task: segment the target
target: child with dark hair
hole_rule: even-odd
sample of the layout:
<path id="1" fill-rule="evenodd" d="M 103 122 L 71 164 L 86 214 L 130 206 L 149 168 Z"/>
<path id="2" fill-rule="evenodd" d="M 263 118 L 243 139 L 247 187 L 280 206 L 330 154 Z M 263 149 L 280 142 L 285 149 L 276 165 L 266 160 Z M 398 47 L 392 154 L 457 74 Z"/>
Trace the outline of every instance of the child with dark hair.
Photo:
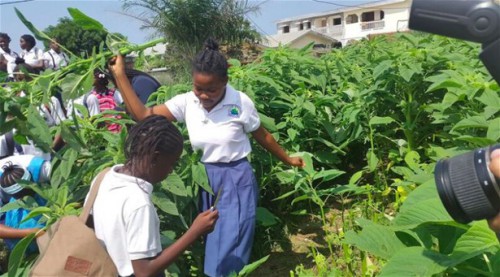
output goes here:
<path id="1" fill-rule="evenodd" d="M 149 102 L 148 101 L 149 97 L 161 87 L 161 84 L 152 76 L 144 72 L 131 68 L 126 68 L 125 73 L 131 85 L 140 101 L 145 105 Z M 116 82 L 113 76 L 110 77 L 115 86 L 117 86 Z"/>
<path id="2" fill-rule="evenodd" d="M 16 64 L 25 63 L 29 65 L 34 69 L 36 74 L 37 74 L 44 69 L 43 56 L 43 51 L 36 47 L 36 43 L 35 39 L 32 35 L 26 34 L 21 36 L 20 41 L 20 48 L 23 50 L 20 54 L 20 59 L 16 60 Z"/>
<path id="3" fill-rule="evenodd" d="M 12 203 L 26 196 L 32 196 L 38 205 L 42 206 L 46 204 L 46 201 L 33 191 L 18 184 L 21 180 L 30 182 L 41 183 L 49 182 L 51 167 L 51 163 L 38 157 L 31 155 L 20 155 L 18 156 L 11 156 L 0 160 L 0 187 L 6 199 L 3 199 L 2 204 Z M 0 236 L 5 242 L 9 249 L 12 250 L 19 240 L 28 235 L 36 232 L 45 225 L 39 222 L 40 216 L 25 220 L 30 211 L 23 208 L 11 209 L 5 213 L 5 219 L 3 224 L 0 224 Z M 36 249 L 36 244 L 31 244 L 28 252 L 34 252 Z"/>
<path id="4" fill-rule="evenodd" d="M 119 91 L 114 88 L 109 88 L 108 86 L 109 82 L 108 77 L 102 70 L 96 69 L 94 72 L 94 89 L 82 100 L 88 105 L 86 105 L 89 111 L 90 116 L 96 115 L 108 110 L 119 110 L 119 105 L 123 104 L 123 100 Z M 106 125 L 109 131 L 116 133 L 120 132 L 121 128 L 120 124 L 114 123 L 107 123 Z M 114 116 L 110 115 L 107 117 L 114 117 L 118 118 L 121 116 Z"/>
<path id="5" fill-rule="evenodd" d="M 153 185 L 164 180 L 173 169 L 182 152 L 183 146 L 183 139 L 179 130 L 162 116 L 150 116 L 139 122 L 131 128 L 126 140 L 124 152 L 126 157 L 126 163 L 113 166 L 103 179 L 93 206 L 93 219 L 96 236 L 103 244 L 116 266 L 120 276 L 160 276 L 165 269 L 195 241 L 201 236 L 212 230 L 218 216 L 218 212 L 209 210 L 202 213 L 195 219 L 192 225 L 182 237 L 166 249 L 162 250 L 160 239 L 160 222 L 154 206 L 151 200 Z"/>
<path id="6" fill-rule="evenodd" d="M 52 39 L 49 43 L 49 47 L 50 49 L 43 54 L 44 69 L 48 69 L 59 70 L 59 69 L 68 65 L 69 61 L 69 59 L 67 55 L 62 51 L 59 42 L 60 41 L 56 38 L 52 38 Z"/>
<path id="7" fill-rule="evenodd" d="M 152 114 L 162 115 L 170 121 L 186 122 L 191 144 L 195 150 L 202 150 L 203 154 L 201 160 L 204 164 L 212 190 L 216 195 L 221 192 L 217 208 L 220 214 L 219 222 L 211 234 L 207 235 L 204 273 L 210 276 L 226 276 L 233 272 L 239 272 L 249 261 L 254 236 L 256 211 L 258 196 L 258 185 L 247 156 L 252 152 L 248 134 L 251 134 L 258 143 L 287 165 L 303 167 L 305 162 L 299 157 L 290 157 L 281 147 L 270 133 L 261 125 L 258 113 L 251 99 L 245 94 L 236 90 L 228 84 L 228 63 L 223 54 L 219 52 L 217 43 L 209 38 L 205 44 L 204 50 L 199 53 L 194 60 L 192 66 L 193 91 L 178 95 L 161 105 L 147 108 L 138 99 L 125 75 L 123 58 L 119 56 L 111 60 L 110 67 L 129 111 L 138 120 Z M 215 197 L 207 192 L 201 191 L 202 209 L 207 209 L 214 205 Z"/>
<path id="8" fill-rule="evenodd" d="M 14 77 L 13 75 L 14 69 L 16 65 L 16 59 L 19 58 L 19 54 L 10 49 L 9 45 L 11 41 L 11 39 L 8 34 L 4 33 L 0 33 L 0 56 L 2 56 L 4 60 L 5 64 L 5 69 L 8 75 L 8 81 L 12 81 Z"/>
<path id="9" fill-rule="evenodd" d="M 49 103 L 43 104 L 38 107 L 40 114 L 44 119 L 48 126 L 50 127 L 58 125 L 64 120 L 66 120 L 66 118 L 62 105 L 57 97 L 51 96 Z M 14 70 L 14 77 L 17 82 L 25 81 L 29 82 L 33 78 L 29 75 L 35 73 L 34 69 L 29 65 L 25 63 L 21 63 L 23 64 L 18 64 Z M 45 153 L 40 149 L 35 146 L 33 142 L 29 141 L 30 144 L 22 145 L 22 151 L 19 152 L 19 154 L 32 154 L 38 156 L 42 156 L 44 159 L 48 160 L 52 159 L 50 153 Z M 56 135 L 53 141 L 52 149 L 58 149 L 64 143 L 60 135 Z M 24 96 L 26 92 L 21 91 L 19 96 Z"/>

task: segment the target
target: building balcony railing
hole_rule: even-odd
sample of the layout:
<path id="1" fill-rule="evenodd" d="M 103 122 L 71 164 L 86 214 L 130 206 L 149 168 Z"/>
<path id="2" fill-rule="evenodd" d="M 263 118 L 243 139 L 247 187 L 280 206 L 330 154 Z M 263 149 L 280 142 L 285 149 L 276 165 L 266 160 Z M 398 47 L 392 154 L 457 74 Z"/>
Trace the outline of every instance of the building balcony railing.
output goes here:
<path id="1" fill-rule="evenodd" d="M 341 25 L 337 26 L 325 27 L 317 27 L 313 28 L 313 30 L 321 33 L 334 35 L 338 35 L 343 33 L 343 26 Z"/>
<path id="2" fill-rule="evenodd" d="M 372 30 L 377 29 L 383 29 L 385 26 L 385 21 L 382 20 L 383 21 L 381 21 L 361 22 L 361 30 L 364 31 Z"/>

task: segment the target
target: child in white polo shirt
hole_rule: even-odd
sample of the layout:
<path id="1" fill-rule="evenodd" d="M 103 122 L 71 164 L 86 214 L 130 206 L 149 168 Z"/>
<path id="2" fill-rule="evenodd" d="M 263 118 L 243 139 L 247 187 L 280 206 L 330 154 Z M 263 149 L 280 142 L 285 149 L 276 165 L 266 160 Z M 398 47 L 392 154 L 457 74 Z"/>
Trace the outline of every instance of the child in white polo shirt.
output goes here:
<path id="1" fill-rule="evenodd" d="M 110 67 L 128 110 L 138 120 L 152 114 L 162 115 L 171 121 L 185 122 L 187 127 L 191 144 L 195 150 L 202 150 L 203 154 L 201 160 L 204 164 L 212 191 L 220 196 L 217 207 L 220 217 L 214 231 L 207 236 L 204 269 L 205 274 L 212 277 L 227 276 L 233 272 L 239 272 L 249 261 L 254 236 L 258 195 L 258 185 L 247 157 L 252 150 L 248 136 L 250 133 L 259 144 L 287 165 L 303 167 L 305 162 L 299 157 L 290 157 L 280 146 L 273 137 L 260 123 L 259 115 L 251 99 L 245 94 L 236 90 L 228 84 L 228 64 L 226 58 L 218 50 L 218 44 L 210 39 L 204 44 L 204 49 L 194 59 L 192 69 L 193 91 L 178 95 L 161 105 L 147 108 L 141 103 L 126 77 L 123 58 L 119 56 L 111 61 Z M 215 204 L 216 196 L 201 190 L 202 209 L 207 209 Z"/>
<path id="2" fill-rule="evenodd" d="M 160 223 L 151 199 L 152 184 L 158 183 L 165 179 L 172 170 L 182 151 L 183 139 L 178 129 L 162 116 L 150 116 L 131 128 L 125 143 L 125 153 L 127 160 L 125 164 L 113 166 L 103 179 L 93 206 L 93 219 L 96 236 L 105 245 L 106 249 L 116 266 L 120 276 L 158 276 L 188 247 L 201 236 L 212 230 L 218 217 L 218 212 L 207 210 L 199 215 L 185 234 L 167 249 L 162 250 L 160 240 Z"/>

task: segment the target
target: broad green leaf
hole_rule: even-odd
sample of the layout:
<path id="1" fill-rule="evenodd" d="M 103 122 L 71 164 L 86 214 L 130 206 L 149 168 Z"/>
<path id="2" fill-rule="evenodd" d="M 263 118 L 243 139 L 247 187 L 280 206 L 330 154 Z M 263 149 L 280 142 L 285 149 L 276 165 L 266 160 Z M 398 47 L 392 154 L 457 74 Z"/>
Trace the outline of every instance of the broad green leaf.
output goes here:
<path id="1" fill-rule="evenodd" d="M 24 258 L 24 255 L 27 249 L 32 241 L 35 237 L 35 233 L 32 233 L 19 241 L 16 245 L 12 251 L 9 256 L 8 269 L 8 277 L 15 277 L 17 276 L 17 272 L 21 263 Z"/>
<path id="2" fill-rule="evenodd" d="M 413 76 L 416 72 L 414 69 L 407 67 L 401 67 L 399 70 L 399 74 L 406 82 L 410 82 Z"/>
<path id="3" fill-rule="evenodd" d="M 500 117 L 498 117 L 488 122 L 489 124 L 487 134 L 487 138 L 492 140 L 495 141 L 499 141 L 500 139 Z"/>
<path id="4" fill-rule="evenodd" d="M 48 127 L 44 119 L 40 115 L 39 111 L 33 106 L 28 107 L 28 114 L 27 118 L 28 118 L 27 124 L 30 131 L 33 135 L 32 138 L 36 145 L 41 148 L 46 152 L 50 152 L 50 147 L 52 143 L 52 136 Z"/>
<path id="5" fill-rule="evenodd" d="M 387 263 L 382 270 L 379 276 L 384 277 L 413 277 L 432 276 L 445 270 L 450 263 L 450 259 L 448 257 L 437 252 L 420 247 L 410 247 L 406 248 L 403 248 L 393 255 L 391 259 Z"/>
<path id="6" fill-rule="evenodd" d="M 367 154 L 367 157 L 368 167 L 371 173 L 372 172 L 377 168 L 377 167 L 379 160 L 376 155 L 373 151 L 374 150 L 370 149 Z"/>
<path id="7" fill-rule="evenodd" d="M 75 23 L 76 23 L 84 29 L 87 30 L 94 30 L 98 31 L 105 30 L 104 26 L 99 22 L 96 20 L 86 15 L 78 9 L 69 7 L 68 10 Z"/>
<path id="8" fill-rule="evenodd" d="M 276 126 L 275 121 L 273 118 L 267 116 L 262 113 L 259 113 L 259 117 L 262 124 L 267 130 L 271 132 L 275 132 L 278 130 Z"/>
<path id="9" fill-rule="evenodd" d="M 377 79 L 389 69 L 392 67 L 392 60 L 385 60 L 376 66 L 373 70 L 373 78 L 376 79 Z"/>
<path id="10" fill-rule="evenodd" d="M 281 184 L 289 184 L 296 180 L 297 173 L 292 169 L 288 169 L 290 170 L 280 171 L 275 174 L 276 178 L 277 177 Z"/>
<path id="11" fill-rule="evenodd" d="M 412 170 L 417 171 L 420 169 L 419 165 L 420 159 L 420 155 L 415 151 L 410 151 L 405 155 L 405 159 L 404 157 L 406 163 Z"/>
<path id="12" fill-rule="evenodd" d="M 8 203 L 4 205 L 0 208 L 0 213 L 4 213 L 8 211 L 21 208 L 22 206 L 19 200 L 14 202 Z"/>
<path id="13" fill-rule="evenodd" d="M 329 170 L 322 170 L 314 175 L 314 180 L 322 179 L 324 181 L 329 181 L 336 178 L 341 175 L 345 173 L 346 172 L 339 170 L 335 169 L 331 169 Z"/>
<path id="14" fill-rule="evenodd" d="M 159 194 L 153 194 L 152 199 L 154 204 L 161 210 L 166 213 L 171 215 L 178 216 L 179 212 L 174 202 L 169 199 L 166 195 L 158 193 Z"/>
<path id="15" fill-rule="evenodd" d="M 497 91 L 489 89 L 487 90 L 485 90 L 481 96 L 476 98 L 478 100 L 487 106 L 495 108 L 498 110 L 500 110 L 500 97 L 498 91 Z"/>
<path id="16" fill-rule="evenodd" d="M 293 190 L 283 194 L 278 197 L 274 199 L 273 200 L 273 201 L 280 200 L 288 197 L 292 195 L 297 191 L 295 189 Z"/>
<path id="17" fill-rule="evenodd" d="M 462 120 L 456 124 L 453 128 L 453 130 L 457 130 L 467 128 L 484 128 L 484 129 L 488 128 L 488 123 L 484 117 L 478 116 L 474 116 Z"/>
<path id="18" fill-rule="evenodd" d="M 453 260 L 454 264 L 457 264 L 476 256 L 482 254 L 487 251 L 490 247 L 496 246 L 500 248 L 499 242 L 495 234 L 488 226 L 485 220 L 482 221 L 474 222 L 472 226 L 468 229 L 466 233 L 459 238 L 456 245 L 450 258 Z"/>
<path id="19" fill-rule="evenodd" d="M 25 222 L 30 219 L 34 218 L 43 214 L 49 214 L 53 211 L 50 208 L 41 206 L 43 207 L 38 207 L 30 211 L 30 212 L 21 222 L 21 223 Z"/>
<path id="20" fill-rule="evenodd" d="M 355 173 L 351 176 L 351 177 L 349 181 L 350 186 L 351 185 L 355 185 L 360 179 L 363 175 L 364 171 L 359 171 Z"/>
<path id="21" fill-rule="evenodd" d="M 50 40 L 50 37 L 36 28 L 31 22 L 27 20 L 24 16 L 18 9 L 14 7 L 14 9 L 18 17 L 21 21 L 30 31 L 35 37 L 38 40 Z"/>
<path id="22" fill-rule="evenodd" d="M 258 207 L 256 211 L 256 221 L 257 221 L 259 225 L 266 227 L 272 226 L 278 223 L 279 219 L 267 209 L 263 207 Z"/>
<path id="23" fill-rule="evenodd" d="M 478 147 L 484 147 L 498 142 L 485 137 L 464 136 L 460 136 L 456 138 L 458 140 L 465 141 L 473 144 L 477 146 Z"/>
<path id="24" fill-rule="evenodd" d="M 364 220 L 363 228 L 361 232 L 357 233 L 351 230 L 347 231 L 344 242 L 348 244 L 354 245 L 358 248 L 364 251 L 368 251 L 368 252 L 384 259 L 388 259 L 394 255 L 399 250 L 405 247 L 405 246 L 398 238 L 394 232 L 389 227 L 380 225 Z"/>
<path id="25" fill-rule="evenodd" d="M 308 175 L 312 176 L 316 173 L 315 172 L 314 166 L 312 158 L 312 154 L 311 154 L 307 152 L 298 152 L 300 153 L 295 153 L 289 156 L 295 157 L 298 156 L 303 158 L 305 165 L 303 169 Z"/>
<path id="26" fill-rule="evenodd" d="M 162 182 L 162 188 L 174 194 L 179 196 L 186 197 L 188 194 L 184 183 L 180 176 L 175 173 L 173 173 L 168 176 L 166 180 Z"/>
<path id="27" fill-rule="evenodd" d="M 372 118 L 371 118 L 369 122 L 370 125 L 386 125 L 390 123 L 394 122 L 394 119 L 390 117 L 380 117 L 376 116 Z"/>
<path id="28" fill-rule="evenodd" d="M 268 255 L 264 257 L 243 267 L 242 271 L 241 269 L 237 276 L 248 276 L 260 266 L 268 260 L 269 256 L 270 255 Z"/>
<path id="29" fill-rule="evenodd" d="M 398 214 L 394 220 L 393 224 L 401 227 L 410 228 L 415 227 L 423 223 L 430 222 L 441 222 L 445 223 L 454 220 L 448 214 L 439 198 L 430 198 L 416 203 Z"/>
<path id="30" fill-rule="evenodd" d="M 196 163 L 192 165 L 192 177 L 195 184 L 196 184 L 211 194 L 214 194 L 209 184 L 208 177 L 205 168 L 203 164 L 199 162 L 196 162 Z"/>
<path id="31" fill-rule="evenodd" d="M 439 199 L 439 198 L 436 186 L 435 187 L 435 182 L 432 180 L 433 181 L 429 182 L 423 184 L 419 186 L 413 191 L 411 192 L 403 204 L 400 209 L 400 213 L 404 213 L 405 212 L 414 206 L 417 205 L 423 201 L 431 199 Z"/>
<path id="32" fill-rule="evenodd" d="M 296 135 L 299 133 L 294 129 L 288 129 L 287 132 L 288 136 L 292 142 L 293 141 L 294 141 L 296 137 Z"/>

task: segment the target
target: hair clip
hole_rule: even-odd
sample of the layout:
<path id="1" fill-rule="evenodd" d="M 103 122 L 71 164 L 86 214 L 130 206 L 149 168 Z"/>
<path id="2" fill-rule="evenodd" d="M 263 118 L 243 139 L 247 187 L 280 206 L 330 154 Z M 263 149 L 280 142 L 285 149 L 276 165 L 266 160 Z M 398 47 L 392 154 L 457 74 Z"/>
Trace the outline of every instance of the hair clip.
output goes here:
<path id="1" fill-rule="evenodd" d="M 102 78 L 101 79 L 106 77 L 107 76 L 103 73 L 99 73 L 98 76 L 98 78 Z"/>

